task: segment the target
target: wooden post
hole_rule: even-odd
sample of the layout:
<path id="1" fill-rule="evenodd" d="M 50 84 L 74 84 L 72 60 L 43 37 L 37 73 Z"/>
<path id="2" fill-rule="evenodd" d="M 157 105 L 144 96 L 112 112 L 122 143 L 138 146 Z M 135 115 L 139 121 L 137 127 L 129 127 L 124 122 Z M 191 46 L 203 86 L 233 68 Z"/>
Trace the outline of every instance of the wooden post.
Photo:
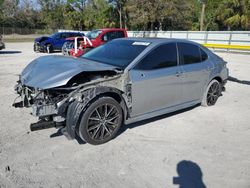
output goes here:
<path id="1" fill-rule="evenodd" d="M 203 31 L 204 20 L 205 8 L 206 5 L 203 1 L 202 6 L 202 8 L 200 22 L 200 31 Z"/>

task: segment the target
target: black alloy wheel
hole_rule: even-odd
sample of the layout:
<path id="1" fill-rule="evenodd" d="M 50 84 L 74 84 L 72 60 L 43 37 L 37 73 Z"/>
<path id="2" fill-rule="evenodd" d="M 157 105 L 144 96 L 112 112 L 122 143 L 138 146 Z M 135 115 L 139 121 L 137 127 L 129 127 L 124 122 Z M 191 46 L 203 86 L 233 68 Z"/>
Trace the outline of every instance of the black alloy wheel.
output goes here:
<path id="1" fill-rule="evenodd" d="M 110 97 L 102 97 L 91 104 L 85 112 L 82 117 L 79 128 L 79 134 L 80 138 L 89 143 L 95 145 L 102 144 L 110 140 L 115 136 L 121 125 L 123 116 L 122 109 L 118 102 L 112 98 Z"/>
<path id="2" fill-rule="evenodd" d="M 207 97 L 207 105 L 210 106 L 214 105 L 219 97 L 221 92 L 221 90 L 220 83 L 218 82 L 213 82 L 209 89 L 208 88 Z"/>
<path id="3" fill-rule="evenodd" d="M 119 114 L 117 109 L 114 105 L 110 104 L 104 104 L 100 106 L 99 106 L 96 108 L 94 110 L 91 114 L 88 120 L 87 130 L 89 135 L 92 139 L 97 141 L 101 141 L 110 136 L 111 136 L 114 131 L 118 126 L 119 121 L 118 123 Z"/>

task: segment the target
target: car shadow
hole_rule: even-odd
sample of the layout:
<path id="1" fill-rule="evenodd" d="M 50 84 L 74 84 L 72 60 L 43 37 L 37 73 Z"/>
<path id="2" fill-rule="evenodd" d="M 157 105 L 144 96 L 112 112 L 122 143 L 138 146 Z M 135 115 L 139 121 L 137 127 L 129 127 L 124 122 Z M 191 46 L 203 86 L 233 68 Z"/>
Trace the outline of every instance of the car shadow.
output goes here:
<path id="1" fill-rule="evenodd" d="M 178 177 L 173 177 L 173 184 L 175 185 L 179 185 L 180 188 L 206 188 L 206 186 L 203 181 L 202 178 L 203 175 L 201 169 L 198 164 L 195 163 L 191 161 L 183 160 L 184 161 L 180 161 L 177 165 L 176 170 L 178 174 Z"/>
<path id="2" fill-rule="evenodd" d="M 126 131 L 128 129 L 132 129 L 149 123 L 163 119 L 183 113 L 191 110 L 201 105 L 199 104 L 196 105 L 188 108 L 187 108 L 180 110 L 170 113 L 158 116 L 144 120 L 133 123 L 127 125 L 123 125 L 118 132 L 116 136 L 116 137 L 120 135 Z"/>
<path id="3" fill-rule="evenodd" d="M 174 112 L 170 113 L 155 117 L 145 120 L 140 121 L 126 125 L 123 125 L 119 130 L 117 134 L 114 139 L 123 133 L 128 129 L 132 129 L 149 123 L 166 118 L 183 113 L 187 111 L 189 111 L 201 105 L 199 104 L 196 105 L 188 108 L 187 108 Z M 54 133 L 50 135 L 50 138 L 53 138 L 61 136 L 66 136 L 67 134 L 66 132 L 64 135 L 65 129 L 63 126 L 62 128 L 60 128 Z M 75 137 L 76 141 L 80 144 L 86 144 L 86 142 L 82 141 L 82 140 L 76 133 Z"/>
<path id="4" fill-rule="evenodd" d="M 246 85 L 250 85 L 250 81 L 244 80 L 240 80 L 234 77 L 229 76 L 228 81 L 230 81 L 242 84 Z"/>
<path id="5" fill-rule="evenodd" d="M 50 138 L 60 137 L 61 136 L 65 136 L 67 139 L 67 136 L 63 133 L 65 132 L 65 128 L 63 127 L 62 127 L 58 129 L 57 132 L 54 133 L 50 135 Z M 83 145 L 81 144 L 86 144 L 86 142 L 85 142 L 79 138 L 79 137 L 76 133 L 75 138 L 75 140 L 79 143 L 77 144 Z"/>
<path id="6" fill-rule="evenodd" d="M 11 54 L 22 53 L 22 51 L 0 51 L 0 54 Z"/>

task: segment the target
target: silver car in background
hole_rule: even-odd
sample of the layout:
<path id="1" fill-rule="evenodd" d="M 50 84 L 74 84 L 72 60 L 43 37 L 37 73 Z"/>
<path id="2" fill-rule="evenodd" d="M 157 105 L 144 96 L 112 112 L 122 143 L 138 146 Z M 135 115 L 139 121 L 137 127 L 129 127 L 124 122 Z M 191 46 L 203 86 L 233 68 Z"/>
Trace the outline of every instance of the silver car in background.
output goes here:
<path id="1" fill-rule="evenodd" d="M 161 115 L 200 104 L 204 106 L 210 106 L 214 105 L 224 89 L 224 86 L 228 77 L 228 71 L 225 61 L 201 45 L 187 40 L 171 39 L 137 38 L 127 38 L 114 40 L 87 53 L 78 59 L 70 57 L 56 56 L 46 56 L 38 58 L 29 64 L 22 72 L 15 88 L 21 98 L 20 102 L 14 103 L 14 107 L 27 107 L 31 106 L 33 109 L 32 115 L 39 117 L 39 121 L 31 125 L 31 131 L 54 127 L 62 127 L 63 132 L 67 137 L 72 139 L 78 137 L 82 140 L 94 145 L 104 143 L 112 139 L 116 134 L 122 124 L 127 124 Z"/>

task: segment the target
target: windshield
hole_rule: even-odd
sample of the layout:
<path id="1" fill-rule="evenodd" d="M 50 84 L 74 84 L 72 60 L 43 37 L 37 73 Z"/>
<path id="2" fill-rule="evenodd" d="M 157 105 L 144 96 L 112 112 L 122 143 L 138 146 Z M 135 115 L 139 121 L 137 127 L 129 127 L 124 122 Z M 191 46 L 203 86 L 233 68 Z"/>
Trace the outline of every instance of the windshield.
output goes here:
<path id="1" fill-rule="evenodd" d="M 97 38 L 100 33 L 102 33 L 102 31 L 100 30 L 93 30 L 95 31 L 91 31 L 86 34 L 86 35 L 89 39 L 93 39 Z"/>
<path id="2" fill-rule="evenodd" d="M 138 42 L 130 40 L 114 40 L 96 48 L 83 55 L 82 58 L 84 58 L 100 62 L 118 67 L 122 69 L 125 69 L 142 51 L 151 43 L 143 42 Z"/>

